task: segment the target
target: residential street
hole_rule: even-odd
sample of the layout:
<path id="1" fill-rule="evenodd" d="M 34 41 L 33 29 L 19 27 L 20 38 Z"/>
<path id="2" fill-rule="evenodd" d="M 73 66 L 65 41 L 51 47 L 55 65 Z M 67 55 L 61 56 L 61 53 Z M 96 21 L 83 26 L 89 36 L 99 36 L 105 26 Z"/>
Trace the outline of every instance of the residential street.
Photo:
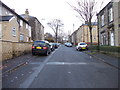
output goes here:
<path id="1" fill-rule="evenodd" d="M 93 57 L 90 56 L 82 51 L 76 51 L 75 47 L 66 47 L 63 45 L 60 46 L 60 47 L 53 52 L 48 56 L 33 56 L 30 54 L 29 54 L 25 57 L 26 56 L 22 57 L 23 56 L 18 57 L 19 60 L 22 59 L 26 60 L 26 63 L 21 66 L 17 68 L 16 68 L 10 72 L 5 72 L 3 68 L 3 88 L 118 88 L 118 69 L 117 69 L 98 60 Z"/>

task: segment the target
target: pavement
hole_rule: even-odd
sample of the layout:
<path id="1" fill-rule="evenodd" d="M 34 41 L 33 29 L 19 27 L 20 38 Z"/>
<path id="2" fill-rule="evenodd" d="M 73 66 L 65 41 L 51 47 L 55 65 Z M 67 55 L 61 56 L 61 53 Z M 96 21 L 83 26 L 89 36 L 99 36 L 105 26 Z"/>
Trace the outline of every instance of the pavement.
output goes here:
<path id="1" fill-rule="evenodd" d="M 33 56 L 29 54 L 25 54 L 27 55 L 23 55 L 12 59 L 6 60 L 2 62 L 2 66 L 0 66 L 0 69 L 2 69 L 2 72 L 3 74 L 7 72 L 10 72 L 15 69 L 21 66 L 28 64 L 28 62 L 29 62 L 31 57 Z M 119 59 L 105 54 L 100 53 L 96 52 L 98 53 L 94 53 L 88 50 L 89 51 L 84 51 L 84 53 L 88 54 L 95 58 L 97 58 L 97 60 L 99 60 L 107 64 L 116 68 L 120 70 L 120 65 L 118 65 L 118 63 Z"/>
<path id="2" fill-rule="evenodd" d="M 119 60 L 120 58 L 115 57 L 108 55 L 110 54 L 105 54 L 98 52 L 93 52 L 95 51 L 91 52 L 89 49 L 88 51 L 84 51 L 85 53 L 91 55 L 93 57 L 98 59 L 96 60 L 99 60 L 114 67 L 120 70 L 120 65 L 118 64 L 120 61 Z"/>
<path id="3" fill-rule="evenodd" d="M 2 74 L 7 73 L 5 72 L 10 72 L 15 69 L 21 66 L 28 64 L 28 62 L 29 62 L 31 57 L 33 56 L 29 54 L 31 53 L 27 54 L 13 58 L 13 59 L 4 60 L 2 63 L 2 66 L 0 66 L 0 69 L 2 69 Z"/>

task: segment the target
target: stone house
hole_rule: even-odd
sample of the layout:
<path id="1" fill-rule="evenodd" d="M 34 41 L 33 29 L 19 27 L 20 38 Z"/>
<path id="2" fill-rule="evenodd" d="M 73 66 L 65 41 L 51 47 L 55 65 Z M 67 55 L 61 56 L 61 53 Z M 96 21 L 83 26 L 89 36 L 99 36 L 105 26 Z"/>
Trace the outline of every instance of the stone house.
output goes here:
<path id="1" fill-rule="evenodd" d="M 75 30 L 70 36 L 69 39 L 70 37 L 70 41 L 73 45 L 77 45 L 77 31 L 79 30 Z"/>
<path id="2" fill-rule="evenodd" d="M 75 30 L 71 36 L 71 40 L 72 42 L 77 44 L 77 43 L 81 42 L 85 42 L 89 44 L 90 42 L 90 33 L 89 28 L 87 24 L 82 24 L 76 31 Z M 97 44 L 98 42 L 98 33 L 97 24 L 98 23 L 94 22 L 92 24 L 92 38 L 93 44 Z"/>
<path id="3" fill-rule="evenodd" d="M 90 32 L 89 28 L 87 24 L 83 24 L 78 28 L 77 39 L 77 43 L 82 42 L 90 43 Z M 98 34 L 97 23 L 96 22 L 92 22 L 92 38 L 93 44 L 99 43 L 98 42 Z"/>
<path id="4" fill-rule="evenodd" d="M 0 39 L 5 41 L 20 42 L 31 42 L 31 32 L 30 34 L 31 30 L 31 27 L 30 27 L 28 22 L 23 18 L 17 14 L 14 10 L 10 9 L 10 8 L 0 1 L 1 5 L 0 3 L 0 18 L 1 16 L 0 21 L 0 23 L 2 27 L 1 26 L 1 30 L 0 33 L 1 31 L 0 38 Z"/>
<path id="5" fill-rule="evenodd" d="M 98 23 L 99 35 L 100 45 L 104 45 L 115 46 L 120 46 L 120 2 L 119 0 L 117 1 L 112 1 L 107 4 L 97 15 L 98 21 L 99 25 Z"/>
<path id="6" fill-rule="evenodd" d="M 31 33 L 32 37 L 31 35 L 33 41 L 38 40 L 44 40 L 44 27 L 39 20 L 35 17 L 29 15 L 29 12 L 27 8 L 24 15 L 23 13 L 21 16 L 28 21 L 31 27 Z"/>
<path id="7" fill-rule="evenodd" d="M 14 56 L 18 56 L 23 54 L 26 53 L 31 52 L 32 41 L 31 38 L 31 28 L 28 22 L 14 11 L 14 10 L 11 9 L 6 5 L 2 2 L 0 0 L 0 56 L 1 54 L 0 59 L 0 61 L 10 59 L 14 57 Z"/>

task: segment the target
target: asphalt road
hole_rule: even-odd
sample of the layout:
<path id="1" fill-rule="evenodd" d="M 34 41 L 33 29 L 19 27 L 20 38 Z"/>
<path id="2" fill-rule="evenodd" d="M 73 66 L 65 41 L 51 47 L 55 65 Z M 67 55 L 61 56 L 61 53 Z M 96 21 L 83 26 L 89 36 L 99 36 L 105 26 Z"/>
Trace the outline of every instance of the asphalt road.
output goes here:
<path id="1" fill-rule="evenodd" d="M 30 62 L 27 64 L 22 66 L 15 70 L 10 73 L 7 73 L 3 75 L 3 88 L 118 88 L 118 69 L 116 69 L 88 55 L 81 51 L 76 51 L 75 48 L 71 47 L 60 46 L 58 49 L 53 52 L 48 56 L 32 56 L 30 53 Z"/>

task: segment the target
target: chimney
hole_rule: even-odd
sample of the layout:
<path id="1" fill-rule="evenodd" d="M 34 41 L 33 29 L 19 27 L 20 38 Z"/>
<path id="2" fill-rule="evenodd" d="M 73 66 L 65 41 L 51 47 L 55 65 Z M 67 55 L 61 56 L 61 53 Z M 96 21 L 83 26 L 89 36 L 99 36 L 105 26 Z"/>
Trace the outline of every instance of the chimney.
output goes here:
<path id="1" fill-rule="evenodd" d="M 28 9 L 26 9 L 25 14 L 25 18 L 28 22 L 29 18 L 29 13 Z"/>

